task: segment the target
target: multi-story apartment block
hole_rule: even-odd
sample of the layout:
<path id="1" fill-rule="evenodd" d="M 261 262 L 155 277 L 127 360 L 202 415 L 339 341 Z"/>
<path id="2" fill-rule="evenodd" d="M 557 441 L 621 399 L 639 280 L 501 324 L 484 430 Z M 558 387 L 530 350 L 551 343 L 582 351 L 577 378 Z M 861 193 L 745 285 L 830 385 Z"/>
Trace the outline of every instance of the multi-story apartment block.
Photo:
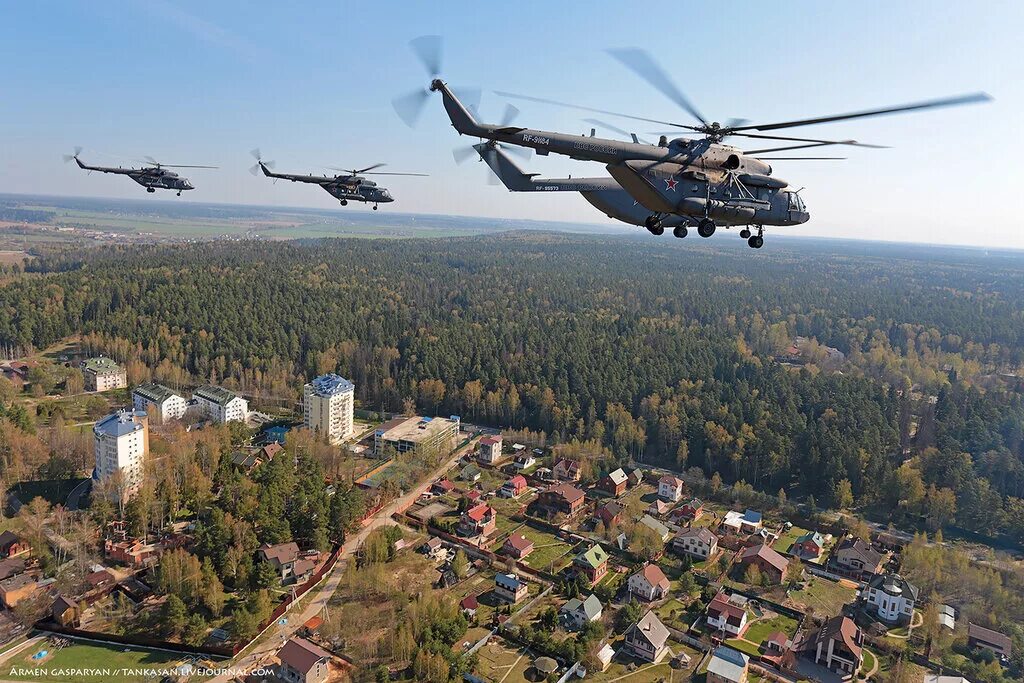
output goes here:
<path id="1" fill-rule="evenodd" d="M 307 428 L 325 436 L 329 442 L 336 445 L 351 437 L 353 433 L 354 383 L 335 374 L 327 374 L 316 378 L 304 386 L 303 397 L 304 423 Z"/>

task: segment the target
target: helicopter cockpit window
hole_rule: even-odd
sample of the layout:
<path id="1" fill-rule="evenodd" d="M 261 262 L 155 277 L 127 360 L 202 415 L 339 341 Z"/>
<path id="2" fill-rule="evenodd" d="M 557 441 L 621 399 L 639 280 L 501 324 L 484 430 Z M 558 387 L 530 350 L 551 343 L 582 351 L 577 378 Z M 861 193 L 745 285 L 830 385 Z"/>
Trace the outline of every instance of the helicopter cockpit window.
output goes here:
<path id="1" fill-rule="evenodd" d="M 798 193 L 793 192 L 788 193 L 789 197 L 789 209 L 793 211 L 805 211 L 805 206 Z"/>

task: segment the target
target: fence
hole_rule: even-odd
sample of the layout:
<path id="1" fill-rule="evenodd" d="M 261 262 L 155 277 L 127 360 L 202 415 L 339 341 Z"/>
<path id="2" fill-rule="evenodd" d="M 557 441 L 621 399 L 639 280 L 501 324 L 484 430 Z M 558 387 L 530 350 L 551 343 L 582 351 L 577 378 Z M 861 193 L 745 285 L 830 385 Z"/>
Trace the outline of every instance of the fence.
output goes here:
<path id="1" fill-rule="evenodd" d="M 222 647 L 214 646 L 194 646 L 142 636 L 126 635 L 89 631 L 63 626 L 51 621 L 40 621 L 35 626 L 40 630 L 92 641 L 105 642 L 178 652 L 185 654 L 200 654 L 223 658 L 228 658 L 237 653 L 237 649 L 226 646 Z"/>

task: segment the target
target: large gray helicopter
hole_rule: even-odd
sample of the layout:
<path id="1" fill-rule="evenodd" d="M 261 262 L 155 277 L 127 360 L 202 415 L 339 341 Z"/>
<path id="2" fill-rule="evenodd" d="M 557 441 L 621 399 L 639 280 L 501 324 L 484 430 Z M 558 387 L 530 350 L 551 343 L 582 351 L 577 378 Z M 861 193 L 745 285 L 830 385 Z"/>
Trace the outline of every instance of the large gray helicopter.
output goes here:
<path id="1" fill-rule="evenodd" d="M 378 186 L 376 182 L 360 177 L 366 175 L 413 176 L 426 176 L 419 173 L 377 172 L 372 171 L 386 164 L 380 163 L 361 169 L 350 170 L 328 167 L 333 170 L 342 171 L 344 175 L 308 175 L 277 173 L 271 170 L 274 166 L 274 161 L 263 161 L 259 148 L 251 151 L 257 163 L 249 170 L 254 175 L 258 175 L 261 170 L 266 177 L 318 185 L 338 200 L 342 206 L 347 206 L 349 200 L 373 204 L 373 210 L 378 210 L 378 203 L 389 203 L 395 200 L 387 189 Z"/>
<path id="2" fill-rule="evenodd" d="M 532 149 L 539 155 L 561 154 L 577 160 L 603 162 L 614 181 L 648 212 L 643 225 L 656 236 L 664 233 L 667 217 L 676 216 L 697 227 L 698 234 L 709 238 L 719 226 L 743 226 L 740 235 L 754 248 L 762 247 L 764 226 L 790 226 L 807 222 L 811 216 L 798 191 L 790 190 L 788 182 L 772 176 L 772 160 L 806 160 L 812 157 L 764 157 L 768 153 L 836 145 L 878 148 L 855 141 L 780 136 L 766 133 L 787 128 L 984 101 L 990 99 L 987 94 L 979 93 L 876 109 L 769 124 L 750 124 L 746 121 L 708 122 L 645 52 L 636 49 L 612 51 L 612 55 L 696 118 L 701 125 L 688 125 L 509 93 L 499 95 L 607 114 L 671 127 L 680 135 L 699 135 L 698 139 L 677 138 L 670 140 L 664 134 L 657 145 L 641 143 L 635 136 L 632 143 L 597 137 L 592 130 L 591 137 L 530 129 L 506 124 L 482 124 L 440 78 L 440 38 L 426 35 L 409 43 L 431 76 L 430 87 L 392 101 L 396 110 L 406 123 L 413 126 L 431 92 L 439 92 L 453 127 L 461 134 Z M 785 142 L 782 146 L 745 151 L 721 141 L 731 136 Z M 674 229 L 675 236 L 685 236 L 686 230 Z"/>
<path id="3" fill-rule="evenodd" d="M 193 168 L 212 169 L 217 167 L 198 165 L 175 165 L 163 164 L 150 157 L 143 157 L 152 165 L 140 168 L 105 167 L 86 165 L 79 157 L 83 148 L 76 147 L 74 155 L 64 155 L 65 162 L 75 161 L 81 169 L 105 173 L 125 175 L 144 187 L 148 193 L 155 193 L 157 189 L 165 189 L 175 191 L 178 197 L 182 191 L 194 189 L 194 185 L 187 179 L 168 169 L 175 168 Z"/>

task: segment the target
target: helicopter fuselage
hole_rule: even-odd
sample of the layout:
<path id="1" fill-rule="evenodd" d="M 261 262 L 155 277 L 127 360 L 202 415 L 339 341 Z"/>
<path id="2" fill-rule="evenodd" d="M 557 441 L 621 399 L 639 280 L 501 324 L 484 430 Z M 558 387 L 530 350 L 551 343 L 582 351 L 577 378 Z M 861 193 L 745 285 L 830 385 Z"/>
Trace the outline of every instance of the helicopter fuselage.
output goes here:
<path id="1" fill-rule="evenodd" d="M 340 175 L 334 176 L 278 173 L 273 171 L 264 162 L 258 161 L 259 166 L 265 176 L 272 178 L 318 185 L 331 195 L 344 204 L 351 200 L 371 204 L 388 203 L 395 201 L 388 190 L 377 185 L 377 183 L 357 175 Z"/>
<path id="2" fill-rule="evenodd" d="M 771 177 L 772 167 L 765 161 L 746 155 L 738 148 L 708 139 L 690 140 L 678 139 L 655 145 L 626 142 L 590 136 L 579 136 L 518 127 L 498 126 L 479 123 L 454 95 L 444 82 L 436 80 L 431 83 L 431 90 L 439 91 L 452 124 L 459 133 L 532 149 L 541 155 L 556 153 L 578 160 L 603 162 L 615 183 L 650 214 L 669 215 L 713 220 L 722 225 L 762 225 L 789 226 L 808 222 L 809 214 L 798 194 L 789 190 L 785 181 Z"/>
<path id="3" fill-rule="evenodd" d="M 111 174 L 126 175 L 140 185 L 146 188 L 148 192 L 153 192 L 157 189 L 164 189 L 179 192 L 195 189 L 190 181 L 173 171 L 160 167 L 145 167 L 140 169 L 115 167 L 103 167 L 87 165 L 75 156 L 76 165 L 85 170 Z"/>

